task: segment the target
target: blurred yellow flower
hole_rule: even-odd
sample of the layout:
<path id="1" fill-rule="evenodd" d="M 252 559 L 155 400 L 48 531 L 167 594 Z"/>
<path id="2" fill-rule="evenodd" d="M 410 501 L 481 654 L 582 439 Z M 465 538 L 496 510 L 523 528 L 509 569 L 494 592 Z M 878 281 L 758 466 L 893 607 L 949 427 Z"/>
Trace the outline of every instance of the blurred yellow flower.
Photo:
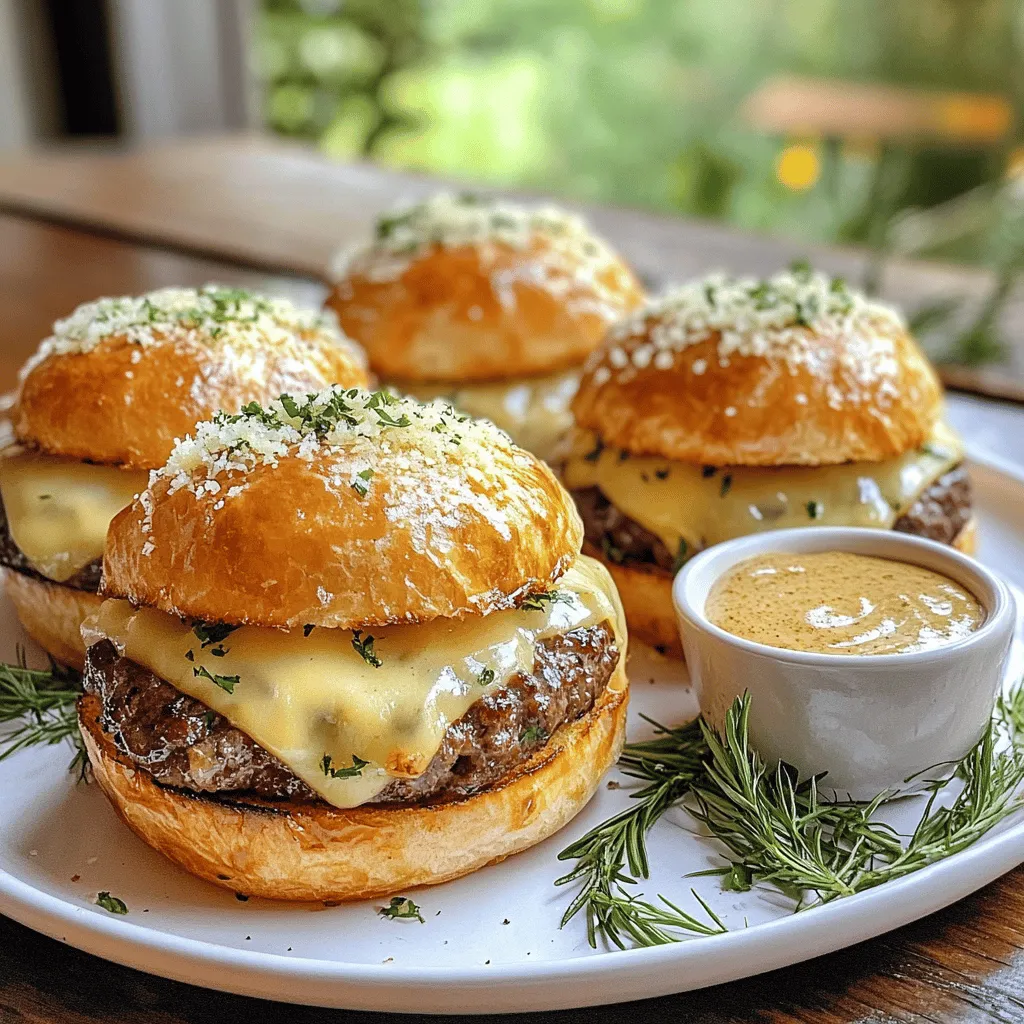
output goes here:
<path id="1" fill-rule="evenodd" d="M 794 144 L 786 147 L 779 156 L 775 166 L 778 179 L 785 187 L 794 191 L 804 191 L 812 187 L 817 181 L 820 175 L 820 162 L 816 149 L 808 144 Z"/>

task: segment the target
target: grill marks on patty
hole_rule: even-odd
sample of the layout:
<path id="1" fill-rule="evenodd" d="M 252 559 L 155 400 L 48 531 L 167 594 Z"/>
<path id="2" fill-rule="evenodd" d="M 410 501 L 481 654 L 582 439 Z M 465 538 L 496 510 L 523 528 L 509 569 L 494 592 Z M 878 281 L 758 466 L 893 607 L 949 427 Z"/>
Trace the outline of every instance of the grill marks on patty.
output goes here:
<path id="1" fill-rule="evenodd" d="M 620 657 L 610 626 L 602 623 L 538 641 L 532 673 L 513 676 L 507 685 L 482 697 L 445 733 L 440 748 L 423 774 L 415 779 L 394 779 L 372 803 L 449 802 L 474 793 L 496 782 L 529 757 L 561 725 L 586 715 L 608 683 Z M 320 798 L 281 762 L 221 716 L 140 665 L 120 656 L 112 642 L 104 640 L 88 648 L 84 686 L 102 702 L 101 724 L 124 754 L 161 784 L 206 793 L 248 793 L 272 800 L 310 801 Z"/>
<path id="2" fill-rule="evenodd" d="M 85 566 L 67 580 L 59 584 L 36 571 L 17 545 L 11 534 L 5 509 L 0 498 L 0 564 L 24 575 L 46 582 L 92 593 L 98 593 L 102 570 L 102 559 L 97 559 Z"/>
<path id="3" fill-rule="evenodd" d="M 676 558 L 656 535 L 623 513 L 596 486 L 571 491 L 583 521 L 586 539 L 609 561 L 660 574 L 672 574 Z M 911 508 L 894 523 L 893 529 L 950 545 L 970 518 L 972 500 L 969 474 L 961 463 L 947 472 L 923 492 Z"/>

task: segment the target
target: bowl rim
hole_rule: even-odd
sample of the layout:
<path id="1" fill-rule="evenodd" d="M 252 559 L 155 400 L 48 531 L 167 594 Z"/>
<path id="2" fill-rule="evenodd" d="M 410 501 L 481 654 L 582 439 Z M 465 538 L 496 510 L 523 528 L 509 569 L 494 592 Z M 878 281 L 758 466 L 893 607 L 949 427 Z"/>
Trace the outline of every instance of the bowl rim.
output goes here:
<path id="1" fill-rule="evenodd" d="M 969 653 L 971 649 L 985 644 L 995 634 L 1012 630 L 1016 604 L 1010 589 L 1000 577 L 971 556 L 940 542 L 903 532 L 866 527 L 838 527 L 808 526 L 745 535 L 716 544 L 690 559 L 673 578 L 672 597 L 677 619 L 683 619 L 716 639 L 753 655 L 811 667 L 881 670 L 933 662 L 955 654 Z M 689 592 L 694 576 L 716 558 L 726 560 L 709 585 L 708 590 L 730 569 L 746 558 L 771 551 L 782 552 L 789 550 L 796 552 L 842 550 L 910 563 L 941 572 L 969 590 L 985 609 L 986 615 L 980 627 L 966 637 L 922 651 L 883 654 L 835 654 L 792 650 L 742 638 L 712 623 L 702 608 L 696 608 Z M 953 571 L 939 570 L 912 557 L 916 553 L 947 564 Z M 891 550 L 870 552 L 871 542 L 887 548 L 901 548 L 908 554 L 906 558 L 897 557 Z M 981 582 L 988 593 L 978 593 L 981 588 L 964 582 L 964 576 Z M 853 541 L 856 550 L 845 547 Z M 811 540 L 811 547 L 800 545 Z"/>

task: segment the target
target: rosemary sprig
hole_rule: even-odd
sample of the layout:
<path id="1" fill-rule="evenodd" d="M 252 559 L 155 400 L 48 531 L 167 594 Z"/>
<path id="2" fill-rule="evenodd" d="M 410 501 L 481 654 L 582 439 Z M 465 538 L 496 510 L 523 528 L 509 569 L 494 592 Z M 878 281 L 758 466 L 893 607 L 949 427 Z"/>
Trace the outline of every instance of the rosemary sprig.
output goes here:
<path id="1" fill-rule="evenodd" d="M 50 668 L 45 670 L 29 669 L 25 662 L 24 652 L 19 650 L 17 664 L 0 664 L 0 762 L 19 751 L 36 745 L 53 745 L 69 739 L 76 751 L 69 768 L 84 779 L 88 763 L 79 733 L 76 703 L 81 693 L 79 674 L 51 662 Z"/>
<path id="2" fill-rule="evenodd" d="M 623 949 L 627 938 L 637 946 L 679 941 L 675 932 L 710 935 L 727 930 L 708 905 L 691 889 L 711 923 L 706 925 L 661 896 L 662 906 L 645 902 L 625 888 L 650 875 L 645 842 L 649 829 L 672 807 L 682 807 L 725 848 L 727 864 L 704 874 L 722 875 L 724 889 L 740 891 L 767 884 L 792 899 L 797 912 L 898 878 L 965 849 L 1024 803 L 1024 684 L 1020 684 L 997 703 L 989 730 L 950 775 L 926 783 L 927 803 L 912 835 L 902 837 L 874 816 L 892 795 L 884 792 L 868 802 L 829 800 L 819 793 L 820 777 L 797 784 L 794 770 L 783 764 L 771 772 L 748 743 L 749 694 L 737 700 L 727 715 L 723 736 L 699 719 L 684 728 L 669 729 L 656 725 L 657 740 L 626 746 L 620 765 L 624 773 L 647 784 L 631 795 L 637 803 L 601 824 L 561 853 L 559 859 L 576 861 L 575 867 L 555 884 L 582 883 L 563 918 L 563 925 L 585 909 L 591 946 L 600 937 Z M 937 802 L 956 778 L 963 786 L 947 807 Z"/>
<path id="3" fill-rule="evenodd" d="M 640 900 L 623 888 L 649 875 L 645 838 L 652 825 L 669 809 L 677 804 L 700 776 L 708 752 L 697 721 L 675 730 L 655 725 L 661 738 L 628 746 L 619 763 L 625 774 L 649 783 L 632 795 L 638 802 L 595 828 L 560 853 L 559 860 L 576 860 L 574 869 L 556 881 L 556 886 L 581 881 L 580 889 L 562 917 L 563 926 L 585 908 L 589 943 L 596 948 L 598 936 L 624 949 L 626 935 L 637 945 L 654 945 L 675 941 L 664 929 L 672 927 L 700 934 L 712 934 L 726 929 L 706 906 L 712 925 L 706 925 L 664 899 L 664 909 Z"/>

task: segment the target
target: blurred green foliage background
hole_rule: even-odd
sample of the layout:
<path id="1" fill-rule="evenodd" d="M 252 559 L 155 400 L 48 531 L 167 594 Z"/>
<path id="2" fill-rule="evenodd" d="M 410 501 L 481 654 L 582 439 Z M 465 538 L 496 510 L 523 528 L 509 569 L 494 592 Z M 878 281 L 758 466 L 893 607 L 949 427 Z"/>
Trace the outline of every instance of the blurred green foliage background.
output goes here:
<path id="1" fill-rule="evenodd" d="M 262 0 L 255 58 L 265 89 L 265 117 L 275 132 L 316 141 L 330 154 L 501 185 L 529 187 L 564 196 L 720 219 L 743 228 L 775 232 L 806 240 L 868 244 L 882 257 L 890 252 L 982 264 L 998 271 L 1001 304 L 1024 265 L 1024 0 L 435 0 Z M 884 96 L 867 104 L 868 123 L 788 125 L 766 88 L 794 81 L 813 91 L 871 84 L 899 87 L 904 98 L 920 100 L 927 115 L 918 131 L 898 127 Z M 960 355 L 977 362 L 995 353 L 999 339 L 987 337 Z M 939 323 L 943 309 L 924 311 Z"/>

